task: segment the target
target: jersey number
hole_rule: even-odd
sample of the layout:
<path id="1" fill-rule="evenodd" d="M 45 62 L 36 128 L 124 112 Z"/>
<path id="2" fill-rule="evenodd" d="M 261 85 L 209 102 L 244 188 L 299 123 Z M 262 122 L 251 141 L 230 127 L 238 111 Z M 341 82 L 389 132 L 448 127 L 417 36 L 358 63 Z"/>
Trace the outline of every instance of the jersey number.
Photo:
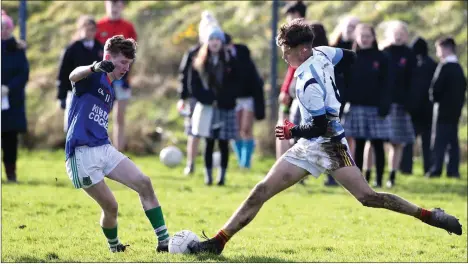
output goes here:
<path id="1" fill-rule="evenodd" d="M 336 99 L 340 102 L 341 102 L 340 97 L 339 90 L 338 90 L 332 77 L 330 75 L 330 80 L 333 87 Z"/>

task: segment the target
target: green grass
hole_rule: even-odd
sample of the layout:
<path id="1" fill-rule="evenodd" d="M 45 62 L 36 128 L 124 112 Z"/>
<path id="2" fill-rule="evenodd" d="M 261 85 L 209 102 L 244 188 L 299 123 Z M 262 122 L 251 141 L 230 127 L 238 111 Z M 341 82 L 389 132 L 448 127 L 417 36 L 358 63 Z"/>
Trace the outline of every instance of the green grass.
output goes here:
<path id="1" fill-rule="evenodd" d="M 111 254 L 107 251 L 106 242 L 99 226 L 100 209 L 83 191 L 74 189 L 65 172 L 62 152 L 41 151 L 33 152 L 21 151 L 18 163 L 19 184 L 2 184 L 2 262 L 183 262 L 206 261 L 237 262 L 467 262 L 467 178 L 466 163 L 462 167 L 462 181 L 444 178 L 429 180 L 422 177 L 419 161 L 413 176 L 398 176 L 398 186 L 391 191 L 424 207 L 441 207 L 460 218 L 464 232 L 463 236 L 450 236 L 445 231 L 428 226 L 413 218 L 380 209 L 371 209 L 362 206 L 341 188 L 325 188 L 322 183 L 323 177 L 318 180 L 310 179 L 306 187 L 297 185 L 273 198 L 262 209 L 255 220 L 229 242 L 222 256 L 180 256 L 155 253 L 154 248 L 156 239 L 140 205 L 137 194 L 121 185 L 107 180 L 119 203 L 119 235 L 122 241 L 132 245 L 124 254 Z M 249 172 L 237 170 L 233 159 L 228 174 L 228 185 L 224 187 L 207 187 L 202 184 L 201 163 L 197 174 L 191 178 L 181 176 L 182 167 L 171 169 L 163 167 L 155 156 L 131 157 L 151 179 L 164 211 L 167 225 L 171 233 L 185 229 L 191 230 L 200 235 L 203 228 L 210 236 L 219 229 L 243 200 L 257 181 L 263 177 L 273 163 L 272 159 L 255 159 L 255 169 Z"/>

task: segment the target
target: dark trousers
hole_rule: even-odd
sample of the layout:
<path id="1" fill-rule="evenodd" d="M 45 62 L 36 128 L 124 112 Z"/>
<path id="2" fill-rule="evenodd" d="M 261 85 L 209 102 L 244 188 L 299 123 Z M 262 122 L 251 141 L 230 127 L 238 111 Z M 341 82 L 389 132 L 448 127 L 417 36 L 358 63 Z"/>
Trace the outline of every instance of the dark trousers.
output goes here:
<path id="1" fill-rule="evenodd" d="M 447 176 L 459 176 L 460 150 L 458 136 L 458 124 L 445 124 L 437 123 L 436 127 L 434 144 L 432 150 L 432 165 L 430 170 L 430 174 L 436 176 L 440 176 L 442 172 L 444 162 L 445 154 L 448 148 L 449 160 L 447 166 Z"/>
<path id="2" fill-rule="evenodd" d="M 384 141 L 380 139 L 372 139 L 371 144 L 374 150 L 376 170 L 376 183 L 380 186 L 382 183 L 383 174 L 385 167 L 385 158 L 384 145 Z M 362 171 L 363 163 L 364 150 L 366 141 L 366 139 L 355 139 L 356 143 L 355 156 L 355 162 L 357 167 Z"/>
<path id="3" fill-rule="evenodd" d="M 424 124 L 420 124 L 413 122 L 414 129 L 416 137 L 421 136 L 424 173 L 428 172 L 431 166 L 431 162 L 432 156 L 430 147 L 431 141 L 431 129 L 430 125 Z M 411 174 L 413 166 L 413 144 L 407 144 L 403 149 L 401 161 L 400 166 L 400 171 Z"/>
<path id="4" fill-rule="evenodd" d="M 1 145 L 3 152 L 3 162 L 8 180 L 12 180 L 16 178 L 16 166 L 18 146 L 18 132 L 14 131 L 12 132 L 1 132 L 1 141 L 2 139 Z"/>

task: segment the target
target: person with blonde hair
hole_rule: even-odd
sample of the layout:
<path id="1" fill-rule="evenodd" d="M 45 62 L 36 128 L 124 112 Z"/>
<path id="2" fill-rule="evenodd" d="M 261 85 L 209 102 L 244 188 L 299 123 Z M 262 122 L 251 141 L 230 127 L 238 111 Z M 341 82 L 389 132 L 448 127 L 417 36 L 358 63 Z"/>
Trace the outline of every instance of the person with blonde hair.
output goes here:
<path id="1" fill-rule="evenodd" d="M 392 75 L 390 79 L 392 80 L 390 87 L 392 91 L 392 105 L 390 111 L 390 136 L 389 140 L 391 144 L 389 153 L 388 164 L 390 171 L 389 181 L 387 183 L 387 187 L 391 188 L 395 184 L 396 172 L 399 168 L 403 147 L 406 144 L 410 144 L 414 142 L 415 138 L 412 121 L 409 113 L 413 99 L 411 95 L 413 72 L 416 67 L 416 57 L 407 45 L 409 34 L 407 24 L 401 21 L 391 21 L 385 31 L 386 42 L 390 45 L 382 50 L 390 59 L 389 67 Z"/>

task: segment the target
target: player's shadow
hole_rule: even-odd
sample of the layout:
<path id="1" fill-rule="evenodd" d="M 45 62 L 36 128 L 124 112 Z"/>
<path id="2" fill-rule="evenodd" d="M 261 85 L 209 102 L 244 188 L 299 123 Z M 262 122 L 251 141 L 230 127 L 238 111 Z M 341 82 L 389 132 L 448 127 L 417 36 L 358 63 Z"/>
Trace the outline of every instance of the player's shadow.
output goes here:
<path id="1" fill-rule="evenodd" d="M 289 260 L 283 259 L 275 257 L 267 256 L 243 256 L 227 258 L 221 255 L 207 254 L 199 254 L 201 255 L 196 255 L 197 260 L 203 262 L 209 262 L 213 261 L 220 262 L 244 263 L 283 263 L 292 262 Z"/>
<path id="2" fill-rule="evenodd" d="M 33 256 L 28 255 L 18 256 L 11 262 L 16 263 L 37 263 L 56 262 L 60 262 L 67 263 L 74 262 L 74 261 L 66 259 L 61 259 L 57 254 L 53 253 L 49 253 L 43 258 L 41 258 Z M 4 260 L 1 261 L 4 262 Z"/>

